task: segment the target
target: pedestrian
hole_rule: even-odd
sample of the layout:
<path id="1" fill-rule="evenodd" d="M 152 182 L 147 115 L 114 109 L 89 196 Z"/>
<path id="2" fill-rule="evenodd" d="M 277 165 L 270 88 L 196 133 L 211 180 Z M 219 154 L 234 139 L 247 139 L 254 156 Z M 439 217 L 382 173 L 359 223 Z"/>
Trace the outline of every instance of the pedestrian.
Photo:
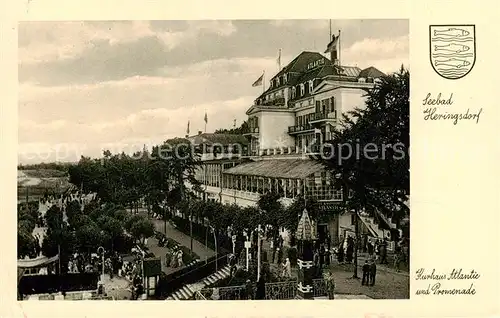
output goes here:
<path id="1" fill-rule="evenodd" d="M 319 256 L 319 269 L 320 273 L 322 272 L 324 264 L 325 264 L 325 251 L 323 243 L 320 247 Z"/>
<path id="2" fill-rule="evenodd" d="M 313 255 L 313 262 L 316 274 L 314 275 L 317 277 L 319 276 L 320 270 L 319 257 L 320 259 L 318 250 L 315 250 L 314 254 Z"/>
<path id="3" fill-rule="evenodd" d="M 382 244 L 380 246 L 380 264 L 387 264 L 387 243 L 385 237 L 384 240 Z"/>
<path id="4" fill-rule="evenodd" d="M 283 277 L 287 279 L 290 279 L 291 277 L 291 266 L 289 258 L 286 258 L 285 263 L 283 265 Z"/>
<path id="5" fill-rule="evenodd" d="M 370 239 L 367 244 L 367 248 L 369 257 L 372 258 L 373 256 L 374 251 L 374 247 Z"/>
<path id="6" fill-rule="evenodd" d="M 372 258 L 369 270 L 370 286 L 374 286 L 375 282 L 376 274 L 377 269 L 375 261 Z"/>
<path id="7" fill-rule="evenodd" d="M 347 263 L 351 263 L 353 259 L 353 252 L 354 248 L 353 244 L 351 240 L 347 241 L 349 242 L 347 246 L 346 253 L 346 261 Z"/>
<path id="8" fill-rule="evenodd" d="M 362 267 L 362 285 L 369 285 L 370 283 L 370 265 L 368 264 L 368 260 L 365 260 L 365 262 L 363 266 Z"/>
<path id="9" fill-rule="evenodd" d="M 339 264 L 342 264 L 344 261 L 344 250 L 342 245 L 343 245 L 341 242 L 337 250 L 337 260 Z"/>
<path id="10" fill-rule="evenodd" d="M 270 247 L 272 251 L 272 260 L 273 264 L 275 262 L 276 248 L 275 240 L 271 240 L 270 245 Z"/>
<path id="11" fill-rule="evenodd" d="M 179 250 L 177 256 L 177 266 L 180 267 L 184 266 L 183 258 L 183 254 L 182 250 Z"/>
<path id="12" fill-rule="evenodd" d="M 237 268 L 236 267 L 236 256 L 234 254 L 230 254 L 229 260 L 230 266 L 230 277 L 232 278 L 234 273 L 235 273 Z"/>

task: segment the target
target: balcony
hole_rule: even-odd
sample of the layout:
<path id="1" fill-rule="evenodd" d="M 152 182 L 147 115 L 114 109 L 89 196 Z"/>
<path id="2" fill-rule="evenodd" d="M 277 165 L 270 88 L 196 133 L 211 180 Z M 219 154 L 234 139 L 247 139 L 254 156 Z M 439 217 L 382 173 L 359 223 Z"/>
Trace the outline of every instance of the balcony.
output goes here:
<path id="1" fill-rule="evenodd" d="M 262 106 L 268 106 L 281 107 L 286 108 L 285 100 L 283 97 L 279 97 L 270 100 L 266 100 L 261 103 Z"/>
<path id="2" fill-rule="evenodd" d="M 291 134 L 296 134 L 306 132 L 313 131 L 314 129 L 310 123 L 303 125 L 289 126 L 288 129 L 288 133 Z"/>
<path id="3" fill-rule="evenodd" d="M 315 113 L 315 117 L 314 120 L 310 121 L 312 123 L 316 123 L 330 121 L 336 121 L 337 117 L 337 114 L 335 110 L 334 112 L 326 113 Z"/>
<path id="4" fill-rule="evenodd" d="M 249 130 L 249 132 L 242 134 L 245 136 L 258 136 L 259 132 L 259 127 L 250 127 Z"/>

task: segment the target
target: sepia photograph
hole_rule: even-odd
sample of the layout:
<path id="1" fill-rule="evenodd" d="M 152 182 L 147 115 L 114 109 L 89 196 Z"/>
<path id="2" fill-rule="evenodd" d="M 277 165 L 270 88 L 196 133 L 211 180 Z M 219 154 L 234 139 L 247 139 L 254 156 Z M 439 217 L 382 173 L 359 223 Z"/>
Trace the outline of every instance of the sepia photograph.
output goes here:
<path id="1" fill-rule="evenodd" d="M 17 300 L 285 300 L 410 299 L 410 102 L 409 19 L 307 20 L 165 20 L 137 21 L 23 21 L 18 23 L 18 83 L 17 250 Z"/>

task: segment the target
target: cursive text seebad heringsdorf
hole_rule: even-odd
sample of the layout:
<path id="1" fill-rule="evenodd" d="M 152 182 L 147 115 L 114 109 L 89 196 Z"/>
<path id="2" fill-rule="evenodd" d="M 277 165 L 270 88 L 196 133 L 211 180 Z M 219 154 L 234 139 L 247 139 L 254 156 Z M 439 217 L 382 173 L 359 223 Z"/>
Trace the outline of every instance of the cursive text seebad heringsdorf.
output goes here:
<path id="1" fill-rule="evenodd" d="M 452 105 L 453 103 L 453 94 L 452 92 L 448 98 L 442 98 L 442 94 L 440 93 L 439 92 L 435 99 L 431 97 L 431 93 L 430 94 L 429 92 L 423 101 L 423 105 L 433 106 L 448 105 Z"/>
<path id="2" fill-rule="evenodd" d="M 452 113 L 446 112 L 442 113 L 438 112 L 437 107 L 431 107 L 433 108 L 428 108 L 423 111 L 424 115 L 424 120 L 452 120 L 455 126 L 459 121 L 464 120 L 475 120 L 477 125 L 478 121 L 479 123 L 480 116 L 482 112 L 482 108 L 479 109 L 477 113 L 471 113 L 469 109 L 464 113 Z"/>

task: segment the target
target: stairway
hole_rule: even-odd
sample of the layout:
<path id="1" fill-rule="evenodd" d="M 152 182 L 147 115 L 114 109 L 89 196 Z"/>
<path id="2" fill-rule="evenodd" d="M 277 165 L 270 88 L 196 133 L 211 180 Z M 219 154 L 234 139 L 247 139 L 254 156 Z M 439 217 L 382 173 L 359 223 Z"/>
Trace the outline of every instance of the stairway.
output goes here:
<path id="1" fill-rule="evenodd" d="M 230 276 L 230 266 L 228 265 L 211 275 L 193 284 L 185 285 L 180 289 L 176 291 L 170 296 L 165 300 L 187 300 L 192 299 L 195 293 L 206 287 L 209 287 L 217 282 Z"/>

